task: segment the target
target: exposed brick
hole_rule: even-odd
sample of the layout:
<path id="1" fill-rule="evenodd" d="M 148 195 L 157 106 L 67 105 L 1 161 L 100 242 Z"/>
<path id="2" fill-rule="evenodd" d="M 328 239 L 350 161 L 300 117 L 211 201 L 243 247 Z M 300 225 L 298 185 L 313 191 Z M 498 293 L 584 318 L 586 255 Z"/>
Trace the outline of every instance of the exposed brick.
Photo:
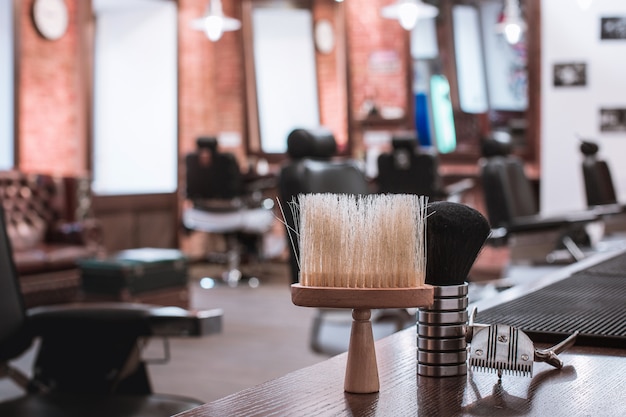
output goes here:
<path id="1" fill-rule="evenodd" d="M 21 5 L 20 28 L 20 82 L 18 88 L 20 97 L 18 134 L 20 139 L 18 163 L 22 169 L 69 174 L 84 173 L 89 166 L 87 122 L 89 111 L 83 86 L 88 78 L 81 61 L 81 35 L 89 28 L 78 20 L 80 0 L 65 0 L 70 12 L 70 23 L 67 33 L 59 40 L 53 42 L 43 39 L 36 31 L 32 23 L 31 14 L 33 0 L 23 0 Z M 314 20 L 329 19 L 338 31 L 345 23 L 347 32 L 348 57 L 340 56 L 344 49 L 336 48 L 330 55 L 316 53 L 321 123 L 331 128 L 342 146 L 348 139 L 348 106 L 352 107 L 355 118 L 369 92 L 374 92 L 379 105 L 406 107 L 407 87 L 406 60 L 407 36 L 397 23 L 380 17 L 380 10 L 389 0 L 369 0 L 349 1 L 339 4 L 332 0 L 314 0 Z M 181 156 L 195 147 L 195 137 L 227 131 L 239 132 L 244 140 L 248 131 L 247 125 L 242 31 L 226 33 L 218 43 L 212 43 L 200 32 L 190 28 L 190 22 L 205 12 L 206 0 L 178 0 L 179 52 L 179 149 Z M 371 73 L 368 63 L 372 51 L 395 51 L 400 59 L 398 71 L 390 73 Z M 241 0 L 222 0 L 226 15 L 241 17 Z M 345 58 L 349 64 L 351 89 L 349 98 L 342 67 Z M 345 22 L 337 18 L 339 7 L 345 11 Z M 244 147 L 235 151 L 243 160 Z"/>

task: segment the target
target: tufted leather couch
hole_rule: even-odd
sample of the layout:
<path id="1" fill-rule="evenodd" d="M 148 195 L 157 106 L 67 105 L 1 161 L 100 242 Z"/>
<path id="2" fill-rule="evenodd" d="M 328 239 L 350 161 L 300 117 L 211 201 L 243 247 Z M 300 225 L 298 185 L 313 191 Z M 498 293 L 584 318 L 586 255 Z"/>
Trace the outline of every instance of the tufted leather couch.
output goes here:
<path id="1" fill-rule="evenodd" d="M 15 263 L 25 301 L 26 307 L 72 301 L 78 297 L 80 286 L 80 276 L 76 263 L 78 259 L 96 256 L 103 251 L 101 229 L 96 219 L 91 216 L 90 180 L 86 177 L 66 177 L 37 173 L 28 173 L 17 171 L 0 171 L 0 199 L 5 210 L 7 229 L 13 250 Z"/>

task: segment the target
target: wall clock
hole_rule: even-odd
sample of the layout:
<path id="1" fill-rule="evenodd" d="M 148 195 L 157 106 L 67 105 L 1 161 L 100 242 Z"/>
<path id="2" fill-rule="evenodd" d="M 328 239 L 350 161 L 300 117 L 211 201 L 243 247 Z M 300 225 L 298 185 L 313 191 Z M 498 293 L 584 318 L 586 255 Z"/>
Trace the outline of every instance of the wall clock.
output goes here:
<path id="1" fill-rule="evenodd" d="M 318 50 L 322 53 L 328 54 L 328 53 L 332 52 L 335 42 L 334 37 L 334 33 L 332 25 L 329 20 L 323 19 L 317 22 L 315 26 L 314 33 L 315 44 Z"/>
<path id="2" fill-rule="evenodd" d="M 33 7 L 33 21 L 36 28 L 43 37 L 50 40 L 55 40 L 61 38 L 67 30 L 69 19 L 67 6 L 64 0 L 35 0 Z"/>

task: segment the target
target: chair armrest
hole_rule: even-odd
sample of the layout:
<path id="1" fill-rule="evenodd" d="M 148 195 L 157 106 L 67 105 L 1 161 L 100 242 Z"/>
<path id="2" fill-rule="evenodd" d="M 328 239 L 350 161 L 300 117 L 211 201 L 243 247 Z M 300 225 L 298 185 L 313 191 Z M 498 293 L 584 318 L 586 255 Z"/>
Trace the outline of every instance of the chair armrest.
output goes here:
<path id="1" fill-rule="evenodd" d="M 626 211 L 626 207 L 620 204 L 607 204 L 605 205 L 598 205 L 590 207 L 593 212 L 599 216 L 607 216 L 613 215 L 620 214 Z"/>
<path id="2" fill-rule="evenodd" d="M 47 239 L 51 242 L 71 244 L 82 245 L 91 245 L 100 246 L 103 240 L 103 235 L 101 223 L 96 219 L 87 219 L 77 222 L 58 222 L 51 227 L 47 234 Z"/>
<path id="3" fill-rule="evenodd" d="M 538 215 L 517 217 L 506 227 L 509 233 L 529 231 L 538 231 L 548 229 L 553 229 L 594 222 L 600 220 L 600 216 L 592 210 L 585 210 L 587 211 L 570 212 L 557 216 L 544 216 Z"/>
<path id="4" fill-rule="evenodd" d="M 485 244 L 494 247 L 503 247 L 508 245 L 508 241 L 509 233 L 506 227 L 501 227 L 499 228 L 492 228 L 489 235 L 486 240 Z"/>
<path id="5" fill-rule="evenodd" d="M 27 314 L 33 332 L 37 335 L 50 335 L 65 332 L 78 333 L 81 328 L 93 330 L 98 329 L 105 331 L 133 333 L 138 336 L 201 336 L 221 332 L 223 313 L 221 309 L 215 309 L 199 311 L 191 311 L 176 307 L 163 307 L 144 304 L 130 303 L 110 302 L 108 303 L 78 303 L 36 307 L 28 310 Z"/>
<path id="6" fill-rule="evenodd" d="M 444 192 L 448 198 L 452 198 L 457 197 L 466 192 L 474 187 L 475 181 L 469 178 L 467 178 L 462 180 L 452 183 L 444 187 Z"/>
<path id="7" fill-rule="evenodd" d="M 151 326 L 154 336 L 203 336 L 222 332 L 222 323 L 223 309 L 216 309 L 194 311 L 187 310 L 177 307 L 158 307 L 152 310 Z"/>

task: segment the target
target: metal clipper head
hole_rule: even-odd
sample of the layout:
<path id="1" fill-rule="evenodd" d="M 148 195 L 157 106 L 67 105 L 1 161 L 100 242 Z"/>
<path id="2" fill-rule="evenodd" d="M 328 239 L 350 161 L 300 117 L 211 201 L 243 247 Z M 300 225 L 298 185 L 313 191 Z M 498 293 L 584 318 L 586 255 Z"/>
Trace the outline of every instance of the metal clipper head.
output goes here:
<path id="1" fill-rule="evenodd" d="M 535 350 L 533 343 L 527 335 L 518 329 L 510 326 L 497 324 L 482 328 L 474 334 L 471 344 L 469 363 L 472 370 L 478 370 L 486 372 L 497 372 L 499 379 L 504 374 L 532 377 Z"/>
<path id="2" fill-rule="evenodd" d="M 499 379 L 504 374 L 518 375 L 532 377 L 534 362 L 545 362 L 560 370 L 564 365 L 558 354 L 575 344 L 578 332 L 574 333 L 553 347 L 545 349 L 536 349 L 532 341 L 523 331 L 511 326 L 499 324 L 488 325 L 474 323 L 478 311 L 474 308 L 470 315 L 465 339 L 470 343 L 469 363 L 471 371 L 497 372 Z"/>

